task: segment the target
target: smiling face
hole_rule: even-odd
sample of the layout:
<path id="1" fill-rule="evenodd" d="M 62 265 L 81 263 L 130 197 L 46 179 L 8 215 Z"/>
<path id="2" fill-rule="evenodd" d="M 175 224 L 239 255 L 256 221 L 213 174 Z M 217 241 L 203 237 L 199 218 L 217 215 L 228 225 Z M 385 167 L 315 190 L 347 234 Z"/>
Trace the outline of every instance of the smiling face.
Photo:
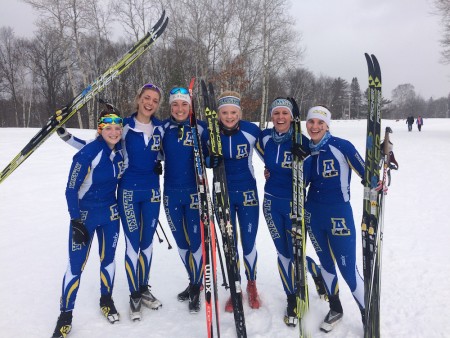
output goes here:
<path id="1" fill-rule="evenodd" d="M 160 103 L 160 97 L 161 99 L 160 93 L 155 90 L 151 88 L 145 88 L 142 92 L 137 99 L 137 115 L 136 117 L 139 122 L 144 123 L 149 123 L 152 115 L 158 110 Z"/>
<path id="2" fill-rule="evenodd" d="M 101 135 L 105 141 L 111 149 L 121 140 L 122 132 L 122 125 L 118 124 L 106 124 L 101 131 Z"/>
<path id="3" fill-rule="evenodd" d="M 177 99 L 177 100 L 172 101 L 171 106 L 170 104 L 171 110 L 171 115 L 177 123 L 178 122 L 182 122 L 186 121 L 189 115 L 190 106 L 188 102 L 184 100 Z"/>
<path id="4" fill-rule="evenodd" d="M 230 105 L 224 105 L 226 106 L 222 106 L 219 110 L 219 119 L 225 128 L 230 129 L 234 129 L 239 121 L 240 119 L 241 113 L 240 109 L 234 106 Z"/>
<path id="5" fill-rule="evenodd" d="M 279 107 L 272 111 L 272 120 L 275 130 L 279 133 L 284 133 L 288 132 L 289 129 L 292 121 L 292 117 L 291 113 L 289 109 L 283 107 Z"/>
<path id="6" fill-rule="evenodd" d="M 316 144 L 320 142 L 324 136 L 328 129 L 328 125 L 323 120 L 316 118 L 312 118 L 307 120 L 306 125 L 307 131 L 310 137 L 314 144 Z"/>

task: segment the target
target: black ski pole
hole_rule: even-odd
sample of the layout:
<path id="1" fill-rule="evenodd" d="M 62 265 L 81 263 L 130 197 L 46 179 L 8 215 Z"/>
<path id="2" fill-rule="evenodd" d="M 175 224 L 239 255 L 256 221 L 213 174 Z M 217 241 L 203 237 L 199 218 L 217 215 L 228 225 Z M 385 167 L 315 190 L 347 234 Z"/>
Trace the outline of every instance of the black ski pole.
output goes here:
<path id="1" fill-rule="evenodd" d="M 218 241 L 217 236 L 215 237 L 216 241 L 216 245 L 219 256 L 219 260 L 221 268 L 223 281 L 222 286 L 224 286 L 226 290 L 229 288 L 226 277 L 223 263 L 222 256 L 220 248 Z"/>
<path id="2" fill-rule="evenodd" d="M 168 248 L 169 250 L 172 249 L 172 246 L 169 241 L 165 232 L 160 221 L 158 220 L 159 225 L 163 234 L 163 235 L 165 238 L 168 244 Z"/>
<path id="3" fill-rule="evenodd" d="M 160 236 L 157 229 L 156 230 L 156 234 L 158 238 L 159 242 L 160 243 L 164 242 L 163 241 Z"/>

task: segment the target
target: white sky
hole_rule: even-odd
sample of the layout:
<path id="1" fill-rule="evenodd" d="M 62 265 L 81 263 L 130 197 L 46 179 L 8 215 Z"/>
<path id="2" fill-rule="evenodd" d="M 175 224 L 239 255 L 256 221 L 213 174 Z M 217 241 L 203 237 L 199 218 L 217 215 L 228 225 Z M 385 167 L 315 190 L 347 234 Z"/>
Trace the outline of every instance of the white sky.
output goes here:
<path id="1" fill-rule="evenodd" d="M 375 1 L 347 0 L 293 0 L 292 12 L 303 35 L 303 42 L 307 48 L 303 64 L 317 75 L 339 76 L 350 82 L 353 77 L 357 77 L 362 89 L 366 88 L 367 69 L 364 53 L 375 54 L 380 62 L 383 84 L 383 95 L 390 98 L 392 90 L 400 84 L 409 83 L 415 86 L 416 92 L 426 99 L 432 96 L 436 98 L 445 97 L 450 93 L 450 65 L 439 64 L 441 47 L 439 41 L 442 36 L 440 17 L 433 14 L 432 0 L 379 0 Z"/>
<path id="2" fill-rule="evenodd" d="M 440 17 L 430 13 L 434 10 L 431 0 L 380 0 L 376 1 L 346 0 L 292 0 L 292 14 L 303 37 L 302 42 L 307 48 L 301 64 L 318 76 L 321 74 L 334 77 L 340 77 L 350 82 L 353 77 L 357 77 L 362 90 L 366 88 L 367 71 L 364 52 L 375 54 L 381 65 L 383 80 L 383 95 L 389 98 L 393 89 L 400 84 L 409 83 L 415 86 L 416 92 L 426 99 L 445 97 L 450 93 L 450 65 L 444 65 L 439 62 L 441 48 L 438 40 L 442 37 Z M 2 9 L 0 13 L 0 26 L 12 26 L 17 36 L 32 36 L 36 16 L 31 7 L 19 0 L 2 0 Z"/>

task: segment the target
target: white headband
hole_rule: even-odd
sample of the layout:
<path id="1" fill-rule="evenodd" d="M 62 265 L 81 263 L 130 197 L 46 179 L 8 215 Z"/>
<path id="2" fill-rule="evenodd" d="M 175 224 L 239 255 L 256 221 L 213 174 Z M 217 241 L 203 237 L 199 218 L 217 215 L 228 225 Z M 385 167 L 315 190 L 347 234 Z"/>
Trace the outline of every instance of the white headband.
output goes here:
<path id="1" fill-rule="evenodd" d="M 329 127 L 331 123 L 331 112 L 326 108 L 322 106 L 314 106 L 308 110 L 307 117 L 306 121 L 307 120 L 314 118 L 316 118 L 324 121 Z"/>
<path id="2" fill-rule="evenodd" d="M 191 104 L 191 100 L 189 94 L 185 94 L 178 93 L 174 94 L 171 94 L 169 97 L 169 104 L 176 100 L 180 100 L 188 102 L 190 104 Z"/>

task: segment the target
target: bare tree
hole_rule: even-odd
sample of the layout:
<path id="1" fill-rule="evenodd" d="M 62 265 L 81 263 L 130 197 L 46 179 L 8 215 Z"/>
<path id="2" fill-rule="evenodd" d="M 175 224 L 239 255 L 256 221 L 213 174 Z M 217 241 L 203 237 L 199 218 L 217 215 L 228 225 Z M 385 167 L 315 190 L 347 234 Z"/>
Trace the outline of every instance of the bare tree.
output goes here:
<path id="1" fill-rule="evenodd" d="M 11 95 L 14 111 L 16 125 L 19 126 L 19 109 L 21 105 L 19 95 L 19 90 L 21 76 L 23 76 L 23 54 L 19 47 L 19 41 L 14 35 L 12 28 L 8 27 L 2 27 L 0 30 L 0 76 L 5 83 L 4 90 Z M 22 118 L 23 126 L 25 126 L 25 118 Z"/>
<path id="2" fill-rule="evenodd" d="M 392 92 L 392 102 L 395 108 L 395 110 L 399 116 L 404 117 L 414 114 L 414 102 L 416 98 L 416 94 L 414 86 L 410 84 L 401 84 L 396 87 Z"/>
<path id="3" fill-rule="evenodd" d="M 34 9 L 38 11 L 41 15 L 38 26 L 48 30 L 49 29 L 56 31 L 58 34 L 54 37 L 59 40 L 60 50 L 64 56 L 64 60 L 73 97 L 78 96 L 78 87 L 74 77 L 71 65 L 73 65 L 73 60 L 71 51 L 72 47 L 70 43 L 72 41 L 70 32 L 71 28 L 70 12 L 72 5 L 71 1 L 77 1 L 75 0 L 22 0 L 25 2 L 33 6 Z M 82 118 L 80 114 L 77 114 L 79 127 L 83 128 Z"/>
<path id="4" fill-rule="evenodd" d="M 314 87 L 313 94 L 314 92 L 313 101 L 317 104 L 323 104 L 331 108 L 331 106 L 333 99 L 332 86 L 334 82 L 334 79 L 328 76 L 321 75 L 315 82 Z"/>
<path id="5" fill-rule="evenodd" d="M 312 101 L 315 78 L 312 72 L 304 68 L 288 69 L 283 76 L 285 80 L 285 89 L 284 89 L 287 93 L 287 95 L 295 98 L 299 106 L 300 112 L 305 113 L 309 107 L 310 107 L 315 103 Z"/>
<path id="6" fill-rule="evenodd" d="M 441 44 L 443 48 L 442 54 L 443 58 L 443 62 L 447 64 L 450 63 L 450 0 L 435 0 L 435 5 L 438 13 L 441 17 L 442 24 L 443 28 L 443 36 L 441 40 Z"/>
<path id="7" fill-rule="evenodd" d="M 261 52 L 261 58 L 262 72 L 261 76 L 262 98 L 260 121 L 261 129 L 265 124 L 268 109 L 269 91 L 269 75 L 272 73 L 276 75 L 280 73 L 284 70 L 292 67 L 294 61 L 300 57 L 300 51 L 297 46 L 300 46 L 300 34 L 297 34 L 293 28 L 294 23 L 292 18 L 287 13 L 288 4 L 287 0 L 263 0 L 262 11 L 262 25 L 260 29 L 261 39 L 263 46 Z"/>
<path id="8" fill-rule="evenodd" d="M 35 71 L 37 81 L 40 83 L 40 91 L 45 100 L 45 105 L 47 112 L 53 112 L 59 107 L 58 98 L 63 89 L 63 81 L 65 76 L 67 76 L 67 68 L 65 64 L 64 55 L 60 53 L 62 47 L 58 38 L 59 33 L 51 30 L 41 29 L 33 40 L 28 43 L 27 48 L 27 57 L 30 62 L 29 67 Z"/>

